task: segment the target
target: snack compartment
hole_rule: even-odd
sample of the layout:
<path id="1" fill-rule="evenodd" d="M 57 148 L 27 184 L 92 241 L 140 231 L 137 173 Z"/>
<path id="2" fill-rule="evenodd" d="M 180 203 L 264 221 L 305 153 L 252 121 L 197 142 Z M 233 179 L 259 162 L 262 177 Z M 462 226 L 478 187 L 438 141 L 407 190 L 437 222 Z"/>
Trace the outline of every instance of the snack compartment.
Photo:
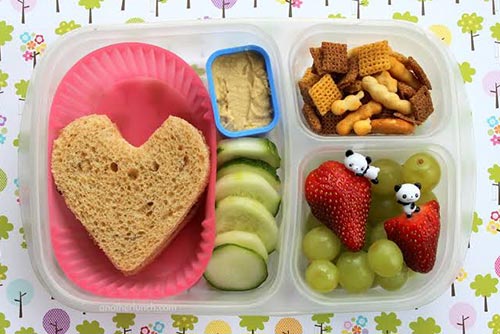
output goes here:
<path id="1" fill-rule="evenodd" d="M 453 77 L 453 73 L 449 64 L 442 55 L 442 51 L 434 39 L 423 32 L 411 29 L 405 25 L 400 25 L 396 29 L 382 25 L 372 24 L 368 27 L 363 23 L 353 25 L 323 24 L 314 25 L 302 31 L 292 49 L 289 64 L 289 71 L 291 75 L 294 94 L 294 100 L 297 107 L 298 117 L 301 128 L 313 136 L 329 138 L 338 137 L 338 135 L 324 134 L 320 135 L 311 130 L 302 111 L 304 104 L 298 84 L 299 80 L 304 76 L 307 68 L 313 66 L 313 59 L 310 52 L 310 48 L 320 47 L 322 42 L 326 42 L 347 44 L 348 55 L 352 52 L 354 48 L 379 41 L 387 40 L 391 50 L 408 57 L 412 56 L 420 65 L 428 76 L 433 89 L 429 91 L 432 98 L 435 112 L 421 125 L 416 127 L 414 134 L 406 135 L 412 137 L 419 137 L 430 136 L 438 131 L 440 131 L 454 108 L 455 101 L 453 96 L 447 88 Z M 373 134 L 365 136 L 370 141 L 373 137 L 382 138 L 390 137 L 395 135 Z M 368 98 L 365 91 L 363 102 Z M 359 137 L 351 133 L 351 136 Z"/>

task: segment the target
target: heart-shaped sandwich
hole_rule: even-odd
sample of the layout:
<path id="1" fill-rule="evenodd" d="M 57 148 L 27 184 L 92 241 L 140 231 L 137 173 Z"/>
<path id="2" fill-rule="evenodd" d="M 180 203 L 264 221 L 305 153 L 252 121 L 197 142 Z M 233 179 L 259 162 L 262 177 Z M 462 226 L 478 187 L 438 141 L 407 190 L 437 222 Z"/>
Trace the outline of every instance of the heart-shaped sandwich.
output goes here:
<path id="1" fill-rule="evenodd" d="M 54 142 L 52 154 L 51 168 L 56 186 L 70 209 L 114 265 L 118 269 L 126 275 L 135 274 L 154 259 L 173 238 L 182 226 L 188 214 L 206 187 L 210 170 L 209 163 L 209 150 L 201 133 L 188 122 L 178 117 L 170 116 L 152 135 L 146 143 L 139 147 L 134 147 L 123 138 L 118 129 L 106 115 L 91 115 L 77 119 L 65 127 Z"/>

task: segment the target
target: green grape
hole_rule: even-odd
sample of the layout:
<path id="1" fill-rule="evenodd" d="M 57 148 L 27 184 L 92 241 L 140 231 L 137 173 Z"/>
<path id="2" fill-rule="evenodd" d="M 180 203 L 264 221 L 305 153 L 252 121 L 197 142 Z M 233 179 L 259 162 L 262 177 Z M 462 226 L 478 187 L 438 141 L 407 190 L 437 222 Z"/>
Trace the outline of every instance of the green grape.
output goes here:
<path id="1" fill-rule="evenodd" d="M 367 257 L 367 253 L 363 251 L 354 253 L 350 252 L 342 253 L 337 262 L 337 267 L 339 271 L 339 282 L 343 288 L 352 293 L 359 293 L 368 290 L 373 284 L 375 274 L 369 267 Z"/>
<path id="2" fill-rule="evenodd" d="M 401 270 L 403 266 L 403 256 L 401 251 L 397 245 L 392 241 L 384 239 L 380 239 L 371 245 L 368 251 L 368 262 L 371 269 L 378 275 L 382 277 L 392 277 L 398 274 Z"/>
<path id="3" fill-rule="evenodd" d="M 302 241 L 302 247 L 304 254 L 310 261 L 317 260 L 333 260 L 337 256 L 340 251 L 341 246 L 341 242 L 337 236 L 329 229 L 325 226 L 320 226 L 314 228 L 305 235 Z"/>
<path id="4" fill-rule="evenodd" d="M 334 264 L 329 261 L 325 260 L 316 260 L 311 262 L 307 269 L 306 268 L 305 277 L 306 283 L 314 290 L 322 293 L 326 293 L 332 291 L 337 287 L 339 280 L 339 273 L 338 269 Z"/>
<path id="5" fill-rule="evenodd" d="M 409 271 L 407 267 L 403 266 L 402 270 L 396 275 L 392 277 L 384 277 L 378 276 L 376 277 L 376 281 L 382 288 L 386 290 L 391 291 L 399 290 L 407 281 L 409 277 Z"/>
<path id="6" fill-rule="evenodd" d="M 309 213 L 309 214 L 306 221 L 306 231 L 309 231 L 316 227 L 320 226 L 324 226 L 323 225 L 317 218 L 312 215 L 312 213 Z"/>
<path id="7" fill-rule="evenodd" d="M 384 224 L 385 223 L 381 222 L 377 224 L 372 226 L 368 235 L 366 244 L 370 246 L 375 242 L 378 240 L 383 239 L 387 239 L 387 236 L 385 231 Z"/>
<path id="8" fill-rule="evenodd" d="M 421 193 L 421 195 L 419 199 L 416 203 L 418 205 L 422 205 L 432 200 L 437 200 L 437 198 L 433 192 L 431 191 L 429 192 Z"/>
<path id="9" fill-rule="evenodd" d="M 420 183 L 422 187 L 420 192 L 429 192 L 439 183 L 441 176 L 441 170 L 439 164 L 434 157 L 427 153 L 423 152 L 413 155 L 403 164 L 403 179 L 405 183 Z"/>
<path id="10" fill-rule="evenodd" d="M 394 185 L 401 184 L 403 179 L 402 174 L 402 168 L 400 164 L 392 160 L 388 159 L 380 159 L 375 161 L 370 165 L 380 168 L 378 176 L 379 184 L 373 184 L 371 188 L 373 194 L 381 195 L 385 195 L 385 196 L 394 194 Z"/>
<path id="11" fill-rule="evenodd" d="M 384 222 L 388 219 L 399 215 L 403 212 L 402 207 L 397 201 L 395 195 L 390 196 L 383 196 L 385 197 L 376 196 L 372 197 L 368 219 L 371 224 L 376 224 L 382 222 Z"/>

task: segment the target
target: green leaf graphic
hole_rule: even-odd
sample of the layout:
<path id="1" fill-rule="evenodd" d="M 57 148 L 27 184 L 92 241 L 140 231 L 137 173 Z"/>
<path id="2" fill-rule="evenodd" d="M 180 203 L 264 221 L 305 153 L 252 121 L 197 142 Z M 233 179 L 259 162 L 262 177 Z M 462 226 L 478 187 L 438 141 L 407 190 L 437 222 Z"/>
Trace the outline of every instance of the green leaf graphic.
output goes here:
<path id="1" fill-rule="evenodd" d="M 394 13 L 392 18 L 396 20 L 402 20 L 411 22 L 416 23 L 418 22 L 418 17 L 416 16 L 410 15 L 412 14 L 408 11 L 407 11 L 403 13 L 397 12 Z"/>
<path id="2" fill-rule="evenodd" d="M 55 30 L 55 33 L 58 35 L 63 35 L 73 30 L 77 29 L 81 27 L 81 25 L 77 23 L 73 20 L 69 21 L 61 21 L 59 25 Z"/>
<path id="3" fill-rule="evenodd" d="M 8 222 L 8 218 L 7 217 L 2 215 L 1 217 L 0 215 L 0 239 L 8 239 L 9 237 L 9 232 L 13 230 L 13 226 L 12 224 Z"/>
<path id="4" fill-rule="evenodd" d="M 7 334 L 6 329 L 10 327 L 11 323 L 5 317 L 4 313 L 1 313 L 0 311 L 0 334 Z"/>
<path id="5" fill-rule="evenodd" d="M 434 319 L 430 317 L 430 318 L 425 319 L 421 317 L 418 317 L 416 321 L 410 323 L 409 326 L 412 330 L 412 334 L 436 334 L 441 333 L 441 326 L 437 325 Z"/>
<path id="6" fill-rule="evenodd" d="M 380 315 L 375 317 L 374 319 L 377 324 L 376 329 L 382 331 L 384 334 L 397 333 L 398 329 L 397 329 L 401 324 L 401 320 L 399 320 L 394 312 L 389 313 L 383 312 Z"/>
<path id="7" fill-rule="evenodd" d="M 471 67 L 469 62 L 462 62 L 459 66 L 460 72 L 465 83 L 471 83 L 473 79 L 473 76 L 476 72 L 475 68 Z"/>
<path id="8" fill-rule="evenodd" d="M 79 334 L 104 334 L 105 330 L 101 327 L 98 321 L 94 321 L 90 322 L 84 319 L 83 323 L 76 326 L 76 329 Z"/>

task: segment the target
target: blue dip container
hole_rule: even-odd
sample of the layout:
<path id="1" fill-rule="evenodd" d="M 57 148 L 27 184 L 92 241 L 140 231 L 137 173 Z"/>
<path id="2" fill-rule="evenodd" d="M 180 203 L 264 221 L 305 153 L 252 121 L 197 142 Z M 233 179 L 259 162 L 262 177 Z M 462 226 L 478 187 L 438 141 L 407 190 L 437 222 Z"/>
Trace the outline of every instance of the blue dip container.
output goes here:
<path id="1" fill-rule="evenodd" d="M 218 50 L 209 57 L 206 66 L 206 70 L 208 83 L 208 87 L 217 129 L 225 136 L 230 138 L 234 138 L 258 135 L 270 132 L 278 123 L 280 115 L 280 110 L 278 102 L 277 93 L 274 82 L 274 77 L 270 59 L 268 53 L 261 47 L 254 45 L 246 45 Z M 225 55 L 241 53 L 244 52 L 255 52 L 259 54 L 263 57 L 265 64 L 270 91 L 270 97 L 273 116 L 272 120 L 267 126 L 238 131 L 232 131 L 225 128 L 221 122 L 217 101 L 213 76 L 212 69 L 213 62 L 219 57 Z"/>

